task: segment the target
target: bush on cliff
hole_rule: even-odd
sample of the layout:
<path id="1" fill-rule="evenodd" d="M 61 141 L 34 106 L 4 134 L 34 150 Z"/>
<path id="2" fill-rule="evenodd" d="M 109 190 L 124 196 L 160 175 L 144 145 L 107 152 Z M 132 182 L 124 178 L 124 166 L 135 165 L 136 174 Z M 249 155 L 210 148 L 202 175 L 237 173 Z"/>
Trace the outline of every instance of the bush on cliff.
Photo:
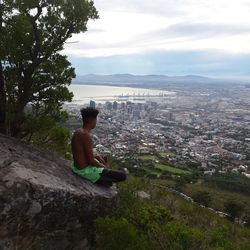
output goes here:
<path id="1" fill-rule="evenodd" d="M 118 201 L 112 216 L 102 218 L 100 217 L 95 220 L 95 226 L 97 233 L 97 249 L 158 249 L 190 249 L 194 250 L 217 249 L 242 250 L 250 249 L 250 230 L 246 228 L 233 224 L 227 220 L 216 215 L 207 209 L 203 209 L 178 197 L 163 190 L 159 190 L 152 186 L 149 179 L 132 177 L 125 182 L 118 184 L 119 192 Z M 135 196 L 135 192 L 142 189 L 148 191 L 151 195 L 150 199 L 140 199 Z"/>

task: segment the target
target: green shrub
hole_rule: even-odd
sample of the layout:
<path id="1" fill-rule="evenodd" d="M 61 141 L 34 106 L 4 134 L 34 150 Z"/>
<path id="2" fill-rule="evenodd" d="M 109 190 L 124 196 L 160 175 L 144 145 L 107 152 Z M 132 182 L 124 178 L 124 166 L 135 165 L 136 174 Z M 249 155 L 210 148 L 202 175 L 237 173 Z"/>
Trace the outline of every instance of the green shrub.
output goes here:
<path id="1" fill-rule="evenodd" d="M 172 220 L 172 218 L 170 210 L 169 210 L 163 206 L 149 204 L 141 202 L 142 203 L 138 203 L 134 206 L 133 211 L 130 215 L 129 218 L 135 225 L 145 231 L 148 230 L 152 229 L 158 224 L 160 224 L 166 221 Z"/>
<path id="2" fill-rule="evenodd" d="M 142 178 L 136 178 L 132 177 L 127 181 L 118 185 L 119 191 L 118 199 L 112 217 L 98 218 L 94 221 L 97 233 L 97 249 L 120 250 L 127 249 L 174 250 L 250 250 L 250 229 L 233 224 L 224 218 L 219 217 L 207 209 L 203 209 L 195 204 L 186 201 L 166 191 L 157 189 L 153 189 L 149 180 Z M 140 190 L 150 191 L 152 199 L 140 199 L 136 197 L 135 192 Z"/>
<path id="3" fill-rule="evenodd" d="M 108 217 L 104 218 L 99 217 L 94 222 L 96 227 L 98 231 L 97 240 L 97 249 L 106 250 L 139 250 L 143 250 L 152 249 L 151 244 L 146 236 L 141 233 L 137 230 L 135 226 L 128 222 L 126 218 L 122 218 L 118 219 Z"/>
<path id="4" fill-rule="evenodd" d="M 229 227 L 228 227 L 224 225 L 225 226 L 223 226 L 216 228 L 215 229 L 210 231 L 208 236 L 209 238 L 210 244 L 215 247 L 223 247 L 228 243 L 230 236 L 230 231 Z"/>
<path id="5" fill-rule="evenodd" d="M 178 220 L 174 220 L 165 224 L 163 227 L 163 232 L 165 236 L 165 240 L 167 247 L 166 249 L 196 249 L 202 249 L 201 244 L 203 239 L 203 235 L 201 231 L 197 229 L 191 228 L 186 225 Z"/>

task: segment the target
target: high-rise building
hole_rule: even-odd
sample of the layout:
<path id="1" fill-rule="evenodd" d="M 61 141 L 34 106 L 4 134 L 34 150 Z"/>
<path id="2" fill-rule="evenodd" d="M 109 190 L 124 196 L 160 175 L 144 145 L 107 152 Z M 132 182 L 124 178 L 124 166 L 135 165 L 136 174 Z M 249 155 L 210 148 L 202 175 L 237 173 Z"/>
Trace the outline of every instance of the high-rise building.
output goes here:
<path id="1" fill-rule="evenodd" d="M 125 103 L 123 101 L 121 104 L 121 109 L 124 110 L 125 108 Z"/>
<path id="2" fill-rule="evenodd" d="M 140 119 L 140 111 L 138 110 L 133 110 L 132 117 L 134 121 L 135 119 L 135 121 Z"/>
<path id="3" fill-rule="evenodd" d="M 164 115 L 165 118 L 166 116 L 167 120 L 172 121 L 173 121 L 173 112 L 168 111 L 170 112 L 165 112 Z"/>
<path id="4" fill-rule="evenodd" d="M 106 101 L 105 105 L 107 109 L 107 110 L 111 111 L 113 106 L 112 103 L 113 102 Z"/>
<path id="5" fill-rule="evenodd" d="M 96 104 L 95 101 L 91 100 L 90 101 L 90 105 L 89 105 L 91 108 L 95 108 Z"/>
<path id="6" fill-rule="evenodd" d="M 114 101 L 113 104 L 113 110 L 117 110 L 118 105 L 117 101 Z"/>

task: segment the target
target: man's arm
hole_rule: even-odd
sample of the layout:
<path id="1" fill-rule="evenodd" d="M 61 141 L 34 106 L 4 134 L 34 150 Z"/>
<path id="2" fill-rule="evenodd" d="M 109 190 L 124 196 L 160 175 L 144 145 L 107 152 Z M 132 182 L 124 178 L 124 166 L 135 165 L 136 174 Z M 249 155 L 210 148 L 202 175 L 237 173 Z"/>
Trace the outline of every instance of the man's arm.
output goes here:
<path id="1" fill-rule="evenodd" d="M 93 147 L 91 138 L 89 134 L 84 134 L 83 137 L 83 143 L 85 155 L 88 165 L 92 165 L 94 166 L 106 168 L 106 166 L 102 163 L 100 162 L 96 159 L 95 158 L 93 154 L 93 150 L 92 146 Z"/>
<path id="2" fill-rule="evenodd" d="M 97 160 L 105 165 L 106 165 L 106 163 L 102 156 L 98 155 L 95 156 L 95 157 Z"/>

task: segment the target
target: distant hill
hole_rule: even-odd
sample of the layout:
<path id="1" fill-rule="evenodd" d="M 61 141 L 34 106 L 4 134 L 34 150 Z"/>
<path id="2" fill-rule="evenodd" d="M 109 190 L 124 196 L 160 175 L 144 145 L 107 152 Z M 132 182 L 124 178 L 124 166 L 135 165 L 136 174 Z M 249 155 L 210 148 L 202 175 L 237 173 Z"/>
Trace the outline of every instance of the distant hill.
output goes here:
<path id="1" fill-rule="evenodd" d="M 182 84 L 186 85 L 187 84 L 193 84 L 197 85 L 202 84 L 204 85 L 209 84 L 227 84 L 244 83 L 241 81 L 232 80 L 224 79 L 218 79 L 195 75 L 178 76 L 156 75 L 143 75 L 121 74 L 107 75 L 103 75 L 87 74 L 89 75 L 78 76 L 74 79 L 73 83 L 84 84 L 96 84 L 115 85 L 119 85 L 126 86 L 130 85 L 137 86 L 141 85 L 149 87 L 150 86 L 156 86 L 161 87 L 174 84 Z"/>

